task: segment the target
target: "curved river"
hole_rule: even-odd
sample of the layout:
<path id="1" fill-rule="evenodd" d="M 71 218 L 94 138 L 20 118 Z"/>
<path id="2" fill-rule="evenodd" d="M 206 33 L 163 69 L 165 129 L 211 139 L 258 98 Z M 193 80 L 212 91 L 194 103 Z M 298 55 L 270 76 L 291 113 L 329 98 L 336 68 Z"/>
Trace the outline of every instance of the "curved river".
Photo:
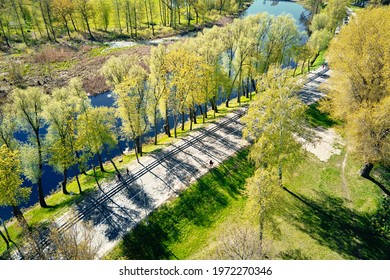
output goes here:
<path id="1" fill-rule="evenodd" d="M 256 0 L 242 15 L 242 17 L 259 13 L 266 12 L 272 15 L 291 14 L 297 22 L 301 31 L 305 31 L 305 27 L 301 20 L 302 16 L 307 15 L 308 11 L 299 4 L 294 2 L 286 1 L 274 1 Z M 52 167 L 45 165 L 43 172 L 43 182 L 45 195 L 49 194 L 58 188 L 59 183 L 62 179 L 62 175 L 54 171 Z M 111 107 L 114 106 L 114 99 L 110 91 L 90 98 L 93 106 L 107 106 Z M 33 186 L 30 201 L 22 205 L 22 207 L 28 207 L 38 202 L 38 198 L 36 186 Z M 5 220 L 9 219 L 12 215 L 10 207 L 2 207 L 0 210 L 0 217 Z M 133 46 L 138 43 L 130 42 L 114 42 L 110 47 L 120 47 Z M 153 40 L 148 43 L 153 44 L 162 42 L 164 40 L 180 40 L 181 37 L 180 36 L 163 39 Z M 22 141 L 26 139 L 26 135 L 22 133 L 15 134 L 15 137 Z M 113 157 L 120 154 L 119 148 L 111 150 L 111 154 Z M 151 137 L 153 137 L 153 131 L 151 128 L 150 131 L 146 133 L 144 139 Z M 132 148 L 132 144 L 127 142 L 121 142 L 122 146 Z M 161 120 L 158 126 L 158 130 L 162 132 L 163 121 Z M 73 177 L 75 174 L 69 169 L 69 177 Z M 218 103 L 222 103 L 222 99 L 220 99 Z M 171 127 L 173 127 L 173 120 L 171 123 Z M 32 185 L 26 181 L 28 185 Z"/>

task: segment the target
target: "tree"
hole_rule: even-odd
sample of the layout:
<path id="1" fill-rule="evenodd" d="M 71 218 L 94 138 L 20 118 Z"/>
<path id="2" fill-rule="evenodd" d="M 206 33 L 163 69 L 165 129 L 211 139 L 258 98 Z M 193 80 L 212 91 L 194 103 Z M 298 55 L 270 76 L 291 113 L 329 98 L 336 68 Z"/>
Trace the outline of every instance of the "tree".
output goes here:
<path id="1" fill-rule="evenodd" d="M 173 116 L 174 122 L 174 136 L 177 137 L 178 116 L 182 114 L 182 130 L 184 130 L 184 116 L 185 112 L 188 107 L 188 97 L 192 92 L 196 90 L 197 73 L 196 68 L 200 62 L 200 58 L 194 54 L 189 52 L 184 46 L 185 43 L 181 42 L 182 43 L 173 45 L 171 50 L 167 53 L 165 66 L 166 70 L 169 74 L 169 79 L 170 93 L 168 99 L 168 104 Z"/>
<path id="2" fill-rule="evenodd" d="M 40 88 L 31 88 L 31 87 L 24 90 L 18 89 L 14 90 L 12 97 L 12 102 L 16 113 L 17 111 L 19 124 L 21 128 L 30 134 L 31 143 L 30 147 L 33 147 L 35 151 L 35 155 L 32 155 L 33 160 L 29 162 L 36 164 L 37 166 L 33 168 L 36 172 L 29 173 L 35 177 L 29 177 L 30 180 L 37 183 L 39 200 L 41 207 L 47 207 L 44 197 L 42 178 L 43 160 L 43 151 L 42 138 L 40 129 L 42 128 L 44 121 L 42 113 L 43 111 L 43 106 L 47 101 L 47 97 Z"/>
<path id="3" fill-rule="evenodd" d="M 18 129 L 17 125 L 16 112 L 15 112 L 13 107 L 8 105 L 4 105 L 2 109 L 1 111 L 0 109 L 0 145 L 5 145 L 11 150 L 15 149 L 16 145 L 14 134 L 17 130 Z"/>
<path id="4" fill-rule="evenodd" d="M 75 6 L 76 8 L 79 12 L 86 25 L 88 33 L 89 33 L 91 39 L 93 40 L 95 39 L 92 33 L 90 25 L 90 20 L 93 9 L 93 7 L 91 4 L 90 0 L 74 0 L 75 2 Z"/>
<path id="5" fill-rule="evenodd" d="M 293 164 L 299 160 L 302 150 L 296 138 L 310 139 L 311 134 L 306 125 L 305 116 L 306 105 L 297 97 L 297 93 L 300 88 L 300 83 L 295 79 L 289 76 L 286 71 L 276 67 L 271 67 L 268 72 L 262 79 L 265 91 L 260 93 L 258 99 L 249 105 L 248 114 L 242 119 L 246 126 L 244 129 L 244 136 L 254 141 L 249 156 L 250 160 L 253 161 L 257 168 L 276 168 L 278 171 L 279 185 L 283 186 L 282 176 L 284 168 L 293 166 Z"/>
<path id="6" fill-rule="evenodd" d="M 65 260 L 95 260 L 98 256 L 98 252 L 102 244 L 94 242 L 94 229 L 91 224 L 79 223 L 75 225 L 71 228 L 66 231 L 62 231 L 53 223 L 50 228 L 49 239 L 51 243 L 50 249 L 46 254 L 46 259 Z"/>
<path id="7" fill-rule="evenodd" d="M 147 73 L 140 65 L 134 64 L 128 73 L 124 81 L 116 85 L 114 90 L 117 95 L 117 102 L 118 106 L 117 111 L 117 116 L 122 120 L 122 126 L 121 128 L 124 134 L 134 142 L 135 153 L 138 160 L 138 155 L 142 156 L 142 136 L 145 132 L 148 126 L 147 117 L 147 94 L 148 90 L 147 85 Z"/>
<path id="8" fill-rule="evenodd" d="M 272 168 L 259 168 L 252 177 L 247 180 L 246 187 L 246 191 L 248 195 L 248 207 L 249 213 L 256 213 L 251 216 L 257 216 L 259 220 L 258 219 L 259 230 L 258 234 L 259 234 L 258 254 L 263 258 L 266 254 L 264 247 L 264 237 L 266 224 L 272 227 L 273 231 L 275 231 L 275 225 L 273 224 L 272 215 L 277 208 L 279 199 L 280 188 L 278 188 L 278 173 L 277 169 L 270 167 Z"/>
<path id="9" fill-rule="evenodd" d="M 0 206 L 11 206 L 13 210 L 13 213 L 23 230 L 29 231 L 28 225 L 19 207 L 20 204 L 27 201 L 31 193 L 31 188 L 21 186 L 23 181 L 21 177 L 21 170 L 20 155 L 18 151 L 13 151 L 9 149 L 5 144 L 0 147 L 0 194 L 1 192 L 0 201 Z"/>
<path id="10" fill-rule="evenodd" d="M 361 160 L 367 163 L 360 174 L 368 178 L 373 165 L 377 163 L 388 163 L 390 156 L 390 67 L 389 63 L 390 43 L 390 22 L 386 19 L 390 14 L 389 6 L 364 10 L 358 13 L 330 44 L 328 60 L 333 72 L 329 82 L 329 92 L 328 99 L 322 104 L 322 108 L 330 113 L 333 118 L 343 120 L 343 128 L 353 153 Z"/>
<path id="11" fill-rule="evenodd" d="M 66 188 L 68 169 L 72 166 L 79 162 L 77 157 L 76 144 L 76 137 L 75 133 L 77 117 L 80 113 L 86 111 L 79 105 L 83 103 L 87 97 L 86 93 L 83 97 L 78 94 L 78 81 L 73 78 L 67 87 L 56 89 L 53 90 L 52 96 L 49 102 L 45 104 L 43 113 L 46 123 L 49 125 L 46 137 L 48 154 L 50 154 L 49 164 L 53 166 L 55 170 L 63 173 L 62 190 L 64 194 L 69 194 Z M 82 191 L 77 177 L 80 192 Z"/>
<path id="12" fill-rule="evenodd" d="M 119 171 L 109 155 L 109 149 L 115 145 L 116 141 L 116 136 L 114 135 L 115 117 L 113 108 L 101 107 L 94 108 L 92 107 L 82 114 L 79 115 L 77 122 L 77 147 L 85 153 L 92 156 L 96 155 L 98 159 L 101 171 L 105 172 L 101 156 L 104 151 L 118 173 Z"/>
<path id="13" fill-rule="evenodd" d="M 154 128 L 154 144 L 157 145 L 157 122 L 160 118 L 160 105 L 164 104 L 163 100 L 169 90 L 167 84 L 167 74 L 164 69 L 166 50 L 164 46 L 160 44 L 158 47 L 152 47 L 149 62 L 150 72 L 148 80 L 149 82 L 148 107 L 148 113 L 150 121 Z M 169 131 L 168 112 L 167 114 L 168 108 L 164 108 L 161 111 L 165 111 L 165 122 L 166 132 Z"/>
<path id="14" fill-rule="evenodd" d="M 74 7 L 74 2 L 71 0 L 52 0 L 53 11 L 56 16 L 61 19 L 61 20 L 63 24 L 66 29 L 69 39 L 72 39 L 70 32 L 69 22 L 70 18 L 71 15 L 75 8 Z"/>

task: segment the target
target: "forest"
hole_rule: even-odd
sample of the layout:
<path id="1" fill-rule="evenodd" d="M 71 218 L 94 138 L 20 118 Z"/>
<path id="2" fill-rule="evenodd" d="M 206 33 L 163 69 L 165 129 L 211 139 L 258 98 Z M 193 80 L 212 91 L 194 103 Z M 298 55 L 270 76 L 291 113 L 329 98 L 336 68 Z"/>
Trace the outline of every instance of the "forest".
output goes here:
<path id="1" fill-rule="evenodd" d="M 81 40 L 85 39 L 96 40 L 122 38 L 146 38 L 158 35 L 164 35 L 164 28 L 179 28 L 183 26 L 197 25 L 206 22 L 216 14 L 221 14 L 226 12 L 230 14 L 237 12 L 242 3 L 241 1 L 213 0 L 193 0 L 187 1 L 175 0 L 54 0 L 0 0 L 0 30 L 1 40 L 9 47 L 15 42 L 23 42 L 28 45 L 39 44 L 45 42 L 57 42 L 64 39 L 75 40 Z"/>

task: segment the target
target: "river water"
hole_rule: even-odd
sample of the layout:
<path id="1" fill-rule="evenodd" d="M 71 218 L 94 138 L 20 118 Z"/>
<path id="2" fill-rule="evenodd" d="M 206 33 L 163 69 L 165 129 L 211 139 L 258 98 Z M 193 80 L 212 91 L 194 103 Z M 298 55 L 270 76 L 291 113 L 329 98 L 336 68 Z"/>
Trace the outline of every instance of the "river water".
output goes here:
<path id="1" fill-rule="evenodd" d="M 259 13 L 266 12 L 272 15 L 291 14 L 297 22 L 301 31 L 305 31 L 305 27 L 301 20 L 302 16 L 307 15 L 308 11 L 299 4 L 294 2 L 286 1 L 272 1 L 256 0 L 242 15 L 242 17 Z M 56 190 L 62 179 L 62 175 L 54 171 L 52 167 L 45 165 L 43 172 L 43 182 L 45 196 Z M 93 106 L 114 106 L 115 101 L 111 91 L 109 91 L 96 96 L 90 97 Z M 38 202 L 38 196 L 35 184 L 32 189 L 32 193 L 29 201 L 21 206 L 23 207 L 28 207 Z M 2 207 L 0 210 L 1 217 L 5 220 L 9 219 L 12 215 L 11 209 L 8 207 Z M 111 47 L 129 47 L 138 44 L 133 42 L 113 42 Z M 15 137 L 21 141 L 25 141 L 27 137 L 24 133 L 19 132 Z M 117 156 L 121 153 L 118 147 L 110 151 L 112 157 Z M 132 144 L 127 141 L 120 141 L 123 148 L 127 147 L 132 148 Z M 144 139 L 153 137 L 153 130 L 152 128 L 145 134 Z M 158 124 L 158 131 L 163 132 L 163 119 Z M 69 177 L 73 177 L 75 175 L 73 170 L 69 170 Z M 158 39 L 160 41 L 152 40 L 149 44 L 154 44 L 165 39 Z M 164 40 L 177 40 L 181 37 L 173 37 Z M 25 184 L 27 186 L 32 186 L 26 179 Z M 171 127 L 173 127 L 173 120 L 170 120 Z M 219 104 L 223 102 L 222 98 L 219 99 Z M 185 119 L 189 119 L 187 115 Z"/>

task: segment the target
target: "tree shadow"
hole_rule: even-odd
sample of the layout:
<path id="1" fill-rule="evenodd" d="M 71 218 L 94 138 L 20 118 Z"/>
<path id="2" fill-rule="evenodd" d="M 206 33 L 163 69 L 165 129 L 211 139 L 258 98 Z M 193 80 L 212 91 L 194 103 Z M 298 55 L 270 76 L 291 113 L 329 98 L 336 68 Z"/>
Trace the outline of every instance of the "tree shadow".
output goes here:
<path id="1" fill-rule="evenodd" d="M 306 233 L 320 244 L 327 247 L 336 252 L 346 259 L 390 259 L 390 241 L 376 234 L 371 225 L 371 216 L 360 213 L 351 209 L 345 205 L 345 201 L 341 198 L 331 196 L 326 193 L 318 191 L 316 200 L 293 192 L 286 188 L 283 188 L 286 192 L 301 202 L 299 205 L 291 206 L 289 213 L 293 225 L 300 230 Z M 295 210 L 293 215 L 291 209 Z"/>
<path id="2" fill-rule="evenodd" d="M 369 180 L 373 183 L 377 185 L 386 195 L 390 196 L 390 192 L 389 188 L 390 186 L 389 181 L 390 183 L 390 166 L 381 165 L 377 167 L 371 172 L 372 174 L 373 175 L 363 176 L 363 177 Z"/>
<path id="3" fill-rule="evenodd" d="M 229 205 L 229 200 L 239 196 L 242 190 L 246 177 L 241 174 L 247 172 L 253 173 L 253 168 L 246 162 L 247 150 L 238 153 L 237 158 L 221 165 L 217 168 L 213 168 L 207 175 L 203 177 L 194 185 L 180 194 L 179 198 L 170 204 L 161 206 L 158 210 L 149 215 L 146 222 L 141 222 L 130 232 L 126 234 L 121 245 L 121 255 L 126 259 L 171 259 L 176 257 L 169 249 L 169 244 L 179 241 L 188 232 L 182 233 L 184 227 L 189 224 L 199 227 L 210 227 L 213 223 L 219 219 L 218 213 Z M 233 167 L 237 167 L 236 171 L 232 171 Z"/>

